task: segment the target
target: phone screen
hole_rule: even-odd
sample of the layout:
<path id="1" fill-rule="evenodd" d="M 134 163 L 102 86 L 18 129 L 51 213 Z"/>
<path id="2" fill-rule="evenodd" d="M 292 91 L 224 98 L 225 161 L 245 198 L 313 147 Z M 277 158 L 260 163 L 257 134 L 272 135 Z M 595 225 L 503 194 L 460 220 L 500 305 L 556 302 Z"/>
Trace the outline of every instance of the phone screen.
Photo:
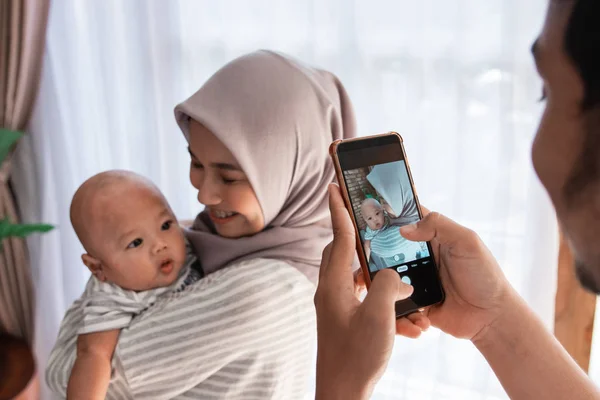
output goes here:
<path id="1" fill-rule="evenodd" d="M 394 269 L 404 282 L 414 286 L 412 298 L 396 303 L 396 312 L 398 316 L 407 314 L 416 310 L 442 301 L 444 296 L 430 243 L 409 241 L 400 234 L 400 227 L 417 222 L 421 219 L 419 203 L 414 191 L 402 143 L 398 136 L 392 134 L 355 141 L 339 143 L 337 153 L 345 184 L 360 237 L 363 251 L 367 260 L 371 280 L 382 269 Z"/>

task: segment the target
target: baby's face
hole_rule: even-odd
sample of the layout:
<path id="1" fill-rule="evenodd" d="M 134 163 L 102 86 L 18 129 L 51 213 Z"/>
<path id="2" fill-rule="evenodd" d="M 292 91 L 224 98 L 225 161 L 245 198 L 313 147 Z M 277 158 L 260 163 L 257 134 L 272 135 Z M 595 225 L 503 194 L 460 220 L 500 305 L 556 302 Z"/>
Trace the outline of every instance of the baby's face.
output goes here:
<path id="1" fill-rule="evenodd" d="M 128 290 L 141 291 L 170 285 L 176 280 L 185 260 L 185 243 L 183 233 L 167 202 L 156 193 L 146 189 L 134 188 L 121 190 L 105 202 L 101 216 L 95 216 L 91 230 L 102 242 L 96 241 L 98 254 L 94 256 L 102 261 L 103 269 L 106 280 Z"/>
<path id="2" fill-rule="evenodd" d="M 373 201 L 371 202 L 366 202 L 362 207 L 362 214 L 369 228 L 373 230 L 378 230 L 382 228 L 385 221 L 385 217 L 384 212 L 382 207 L 378 202 Z"/>

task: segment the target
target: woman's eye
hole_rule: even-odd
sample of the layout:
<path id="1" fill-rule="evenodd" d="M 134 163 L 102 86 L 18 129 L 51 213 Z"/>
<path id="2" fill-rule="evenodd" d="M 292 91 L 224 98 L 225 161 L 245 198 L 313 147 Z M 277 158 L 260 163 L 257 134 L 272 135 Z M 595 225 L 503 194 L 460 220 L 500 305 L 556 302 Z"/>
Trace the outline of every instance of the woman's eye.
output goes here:
<path id="1" fill-rule="evenodd" d="M 172 221 L 168 221 L 164 223 L 163 223 L 161 227 L 162 230 L 164 231 L 169 230 L 172 224 Z"/>
<path id="2" fill-rule="evenodd" d="M 138 238 L 134 240 L 126 247 L 130 249 L 132 248 L 136 248 L 139 247 L 143 243 L 143 239 L 139 238 Z"/>
<path id="3" fill-rule="evenodd" d="M 228 179 L 224 177 L 222 177 L 222 182 L 225 184 L 232 184 L 236 182 L 236 180 L 232 179 Z"/>

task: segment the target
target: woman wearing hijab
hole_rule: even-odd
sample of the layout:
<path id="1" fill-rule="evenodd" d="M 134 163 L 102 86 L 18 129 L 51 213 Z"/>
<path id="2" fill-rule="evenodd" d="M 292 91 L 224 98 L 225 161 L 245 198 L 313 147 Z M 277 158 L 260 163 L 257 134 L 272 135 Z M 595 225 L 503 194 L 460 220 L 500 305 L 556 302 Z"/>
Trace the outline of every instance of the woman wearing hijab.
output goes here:
<path id="1" fill-rule="evenodd" d="M 404 161 L 396 161 L 398 162 L 387 163 L 374 166 L 367 176 L 367 180 L 392 208 L 393 212 L 392 218 L 394 218 L 397 225 L 401 226 L 416 222 L 419 218 L 415 199 L 411 188 L 411 184 Z"/>
<path id="2" fill-rule="evenodd" d="M 322 249 L 333 238 L 328 208 L 327 186 L 334 180 L 334 170 L 327 153 L 330 141 L 355 136 L 355 124 L 351 104 L 341 83 L 330 73 L 308 67 L 277 53 L 260 51 L 235 59 L 212 76 L 198 92 L 176 107 L 175 116 L 189 144 L 191 182 L 198 191 L 198 199 L 206 208 L 196 219 L 187 236 L 200 261 L 205 278 L 182 291 L 162 297 L 121 332 L 113 360 L 113 375 L 107 398 L 228 398 L 292 399 L 304 397 L 314 360 L 315 322 L 313 298 Z M 73 357 L 66 354 L 52 360 L 47 375 L 50 386 L 67 380 Z"/>

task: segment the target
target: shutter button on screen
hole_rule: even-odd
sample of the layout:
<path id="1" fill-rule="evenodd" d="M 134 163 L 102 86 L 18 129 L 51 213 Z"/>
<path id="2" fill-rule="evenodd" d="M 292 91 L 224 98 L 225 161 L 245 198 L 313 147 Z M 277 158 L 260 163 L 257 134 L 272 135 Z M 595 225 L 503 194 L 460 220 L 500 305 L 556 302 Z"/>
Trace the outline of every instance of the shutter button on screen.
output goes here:
<path id="1" fill-rule="evenodd" d="M 407 276 L 403 276 L 401 279 L 403 283 L 410 285 L 411 283 L 411 279 Z"/>

